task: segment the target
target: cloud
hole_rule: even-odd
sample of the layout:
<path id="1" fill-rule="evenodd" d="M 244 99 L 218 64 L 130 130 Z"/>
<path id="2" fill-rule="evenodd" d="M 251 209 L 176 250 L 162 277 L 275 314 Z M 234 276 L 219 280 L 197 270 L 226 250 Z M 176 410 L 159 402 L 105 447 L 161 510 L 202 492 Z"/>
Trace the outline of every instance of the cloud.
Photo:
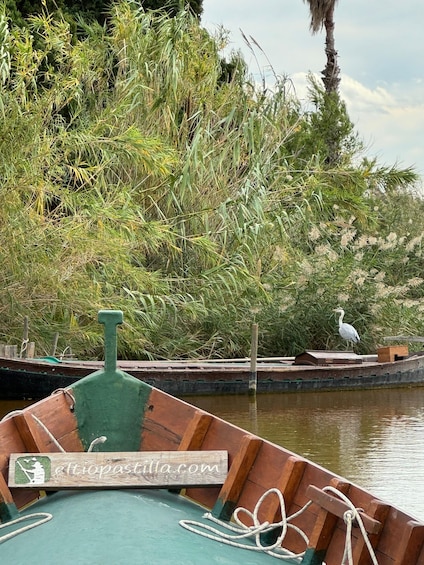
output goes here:
<path id="1" fill-rule="evenodd" d="M 409 0 L 400 9 L 397 0 L 386 0 L 383 8 L 368 0 L 355 0 L 355 2 L 338 2 L 335 14 L 335 37 L 342 77 L 341 94 L 346 103 L 349 114 L 360 136 L 369 150 L 367 154 L 378 158 L 379 163 L 387 165 L 412 166 L 424 177 L 424 154 L 422 136 L 424 125 L 424 78 L 422 60 L 422 22 L 424 15 L 424 5 L 421 0 Z M 212 33 L 220 24 L 230 32 L 230 48 L 241 50 L 255 80 L 260 82 L 264 79 L 271 84 L 276 74 L 293 80 L 298 97 L 306 98 L 306 72 L 320 73 L 325 65 L 325 32 L 311 36 L 309 28 L 309 10 L 307 4 L 298 0 L 264 0 L 260 6 L 253 0 L 204 0 L 202 22 Z M 256 51 L 254 58 L 241 37 L 240 28 L 247 37 L 252 36 L 266 54 Z"/>
<path id="2" fill-rule="evenodd" d="M 417 172 L 423 176 L 424 172 L 422 133 L 424 129 L 424 86 L 418 82 L 411 85 L 409 95 L 396 85 L 378 86 L 374 88 L 370 88 L 353 78 L 343 74 L 340 90 L 341 96 L 345 103 L 349 116 L 352 121 L 359 136 L 365 146 L 365 154 L 370 158 L 376 157 L 381 166 L 391 166 L 396 165 L 401 168 L 414 167 Z M 307 100 L 308 81 L 307 73 L 296 73 L 290 77 L 293 83 L 296 95 L 303 103 Z"/>
<path id="3" fill-rule="evenodd" d="M 402 166 L 415 166 L 420 174 L 424 175 L 424 165 L 422 143 L 422 132 L 424 128 L 424 87 L 417 85 L 411 85 L 408 96 L 404 91 L 399 95 L 396 85 L 379 86 L 371 88 L 348 76 L 344 75 L 341 84 L 341 96 L 345 100 L 348 112 L 359 133 L 371 152 L 390 165 L 397 163 Z"/>

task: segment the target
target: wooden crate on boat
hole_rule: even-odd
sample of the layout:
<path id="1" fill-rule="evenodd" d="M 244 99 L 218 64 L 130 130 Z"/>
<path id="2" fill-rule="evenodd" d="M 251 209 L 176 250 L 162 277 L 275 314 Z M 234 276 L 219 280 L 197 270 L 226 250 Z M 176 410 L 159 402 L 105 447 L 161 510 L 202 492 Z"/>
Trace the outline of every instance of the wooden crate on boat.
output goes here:
<path id="1" fill-rule="evenodd" d="M 318 365 L 323 366 L 334 365 L 357 364 L 363 363 L 362 357 L 352 352 L 330 351 L 323 351 L 309 350 L 297 355 L 294 362 L 295 365 Z"/>
<path id="2" fill-rule="evenodd" d="M 395 346 L 390 346 L 382 347 L 377 350 L 378 358 L 378 362 L 382 363 L 387 362 L 393 362 L 402 359 L 406 358 L 409 354 L 408 346 L 402 346 L 399 345 Z"/>

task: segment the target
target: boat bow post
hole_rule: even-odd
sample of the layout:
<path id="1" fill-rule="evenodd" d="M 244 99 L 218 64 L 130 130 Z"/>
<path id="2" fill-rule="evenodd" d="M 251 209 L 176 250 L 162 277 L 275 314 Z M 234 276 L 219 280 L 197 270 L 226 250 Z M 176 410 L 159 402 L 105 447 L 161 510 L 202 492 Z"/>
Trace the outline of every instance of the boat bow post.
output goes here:
<path id="1" fill-rule="evenodd" d="M 98 322 L 104 325 L 104 332 L 105 364 L 104 371 L 105 375 L 110 376 L 115 375 L 117 371 L 117 326 L 123 323 L 123 312 L 116 310 L 101 310 L 98 314 Z"/>
<path id="2" fill-rule="evenodd" d="M 85 450 L 98 438 L 104 436 L 108 439 L 102 443 L 97 443 L 95 451 L 138 451 L 140 446 L 140 433 L 149 397 L 152 390 L 151 386 L 117 368 L 117 326 L 123 322 L 123 311 L 107 310 L 101 310 L 98 315 L 98 321 L 104 325 L 105 345 L 105 367 L 77 382 L 72 387 L 72 391 L 75 398 L 75 414 L 78 424 L 78 431 Z"/>

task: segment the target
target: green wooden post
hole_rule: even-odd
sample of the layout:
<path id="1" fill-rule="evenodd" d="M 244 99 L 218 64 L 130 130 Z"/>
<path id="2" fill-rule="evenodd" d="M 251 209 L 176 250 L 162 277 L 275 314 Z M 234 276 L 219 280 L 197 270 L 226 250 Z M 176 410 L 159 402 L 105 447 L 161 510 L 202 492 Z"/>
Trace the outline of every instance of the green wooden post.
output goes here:
<path id="1" fill-rule="evenodd" d="M 105 367 L 76 382 L 72 387 L 75 398 L 75 413 L 78 423 L 79 434 L 85 449 L 89 447 L 92 441 L 102 436 L 108 438 L 104 443 L 96 445 L 94 451 L 138 451 L 140 444 L 140 434 L 146 408 L 152 387 L 117 368 L 117 325 L 123 322 L 123 312 L 114 310 L 101 310 L 98 315 L 98 321 L 104 325 L 105 341 Z"/>
<path id="2" fill-rule="evenodd" d="M 101 310 L 98 314 L 98 321 L 104 325 L 104 329 L 105 339 L 104 343 L 105 351 L 105 360 L 104 373 L 108 376 L 115 375 L 117 368 L 117 326 L 123 322 L 123 315 L 122 311 L 112 310 Z"/>

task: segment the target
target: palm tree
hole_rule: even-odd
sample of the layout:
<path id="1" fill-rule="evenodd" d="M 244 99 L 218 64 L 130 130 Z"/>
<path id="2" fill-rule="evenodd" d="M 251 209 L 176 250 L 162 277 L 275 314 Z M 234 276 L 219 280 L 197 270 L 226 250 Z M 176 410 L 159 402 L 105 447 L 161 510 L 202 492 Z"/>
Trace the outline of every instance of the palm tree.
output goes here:
<path id="1" fill-rule="evenodd" d="M 338 92 L 340 80 L 340 69 L 337 63 L 337 51 L 335 50 L 334 33 L 334 11 L 337 0 L 303 0 L 308 3 L 311 17 L 310 28 L 314 35 L 324 27 L 326 30 L 326 46 L 325 50 L 327 58 L 327 63 L 325 68 L 322 72 L 323 77 L 322 79 L 327 93 Z"/>

